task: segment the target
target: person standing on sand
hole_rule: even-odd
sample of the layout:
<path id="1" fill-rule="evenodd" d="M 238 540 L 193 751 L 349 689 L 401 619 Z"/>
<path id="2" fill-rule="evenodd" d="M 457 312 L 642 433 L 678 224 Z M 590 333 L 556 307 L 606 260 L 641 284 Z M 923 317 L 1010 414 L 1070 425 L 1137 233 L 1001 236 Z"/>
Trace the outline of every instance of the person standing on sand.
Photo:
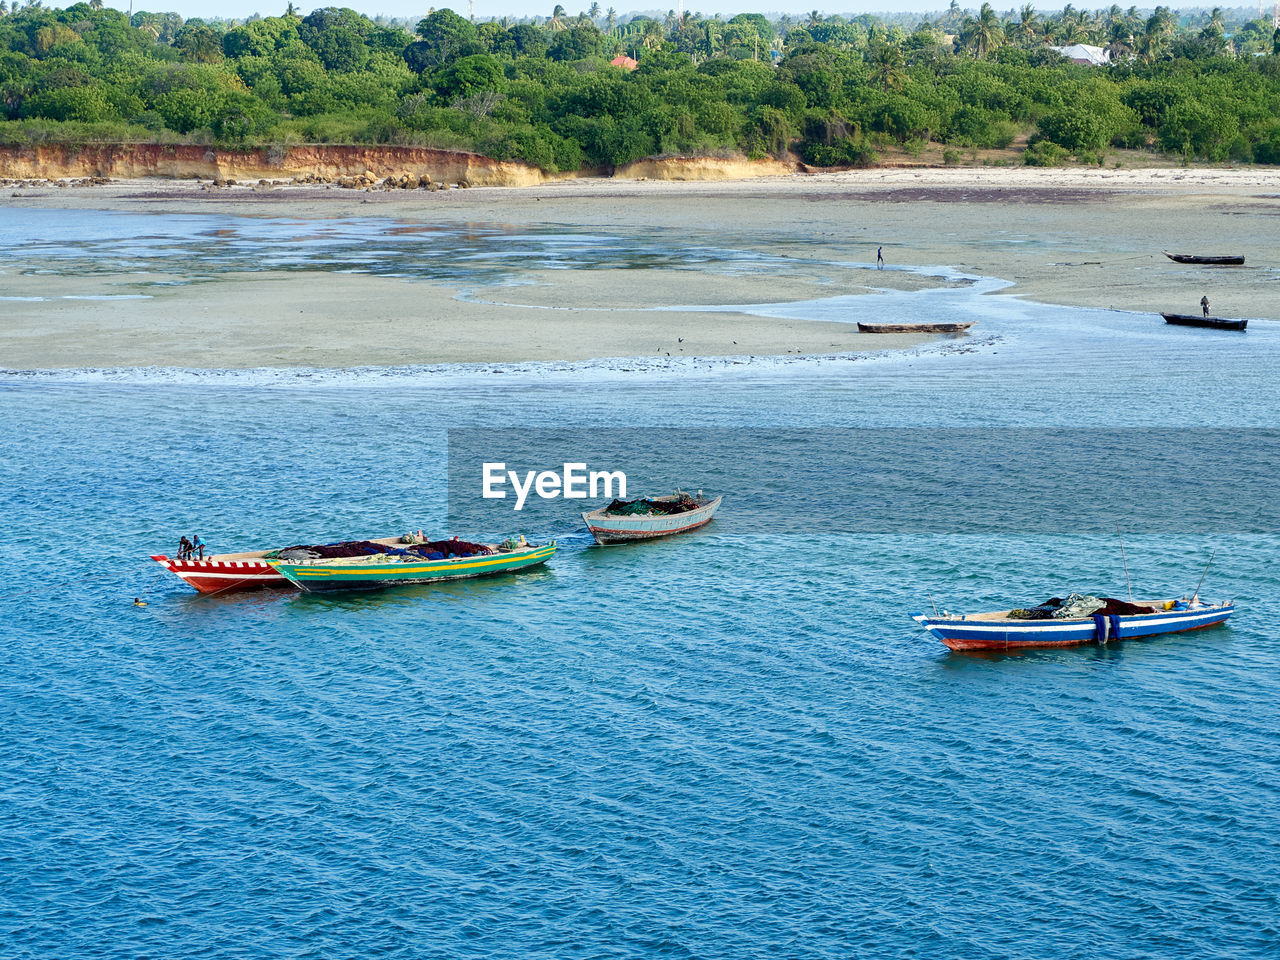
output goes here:
<path id="1" fill-rule="evenodd" d="M 1201 298 L 1200 305 L 1202 306 L 1203 316 L 1208 317 L 1209 315 L 1209 301 L 1206 294 Z"/>
<path id="2" fill-rule="evenodd" d="M 878 247 L 877 252 L 877 269 L 883 269 L 884 260 L 882 251 L 882 247 Z"/>

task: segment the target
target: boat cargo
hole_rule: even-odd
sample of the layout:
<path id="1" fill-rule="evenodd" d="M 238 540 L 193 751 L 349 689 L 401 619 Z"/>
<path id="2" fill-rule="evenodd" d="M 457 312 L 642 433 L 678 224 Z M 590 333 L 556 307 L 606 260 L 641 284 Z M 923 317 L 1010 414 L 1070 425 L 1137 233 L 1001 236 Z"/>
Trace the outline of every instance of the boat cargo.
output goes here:
<path id="1" fill-rule="evenodd" d="M 705 525 L 713 519 L 721 503 L 722 497 L 709 498 L 678 491 L 671 495 L 627 501 L 614 500 L 607 507 L 581 514 L 597 543 L 607 545 L 659 538 L 692 531 Z"/>

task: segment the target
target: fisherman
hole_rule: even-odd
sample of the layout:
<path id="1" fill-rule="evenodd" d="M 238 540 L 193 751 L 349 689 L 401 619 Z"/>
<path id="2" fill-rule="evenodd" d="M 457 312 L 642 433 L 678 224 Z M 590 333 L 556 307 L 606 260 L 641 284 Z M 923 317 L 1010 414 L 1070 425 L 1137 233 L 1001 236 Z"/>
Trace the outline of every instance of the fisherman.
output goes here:
<path id="1" fill-rule="evenodd" d="M 143 607 L 147 606 L 147 602 L 139 598 L 133 598 L 133 604 L 138 607 Z"/>
<path id="2" fill-rule="evenodd" d="M 1207 295 L 1201 297 L 1200 305 L 1202 306 L 1203 316 L 1208 317 L 1210 307 Z"/>
<path id="3" fill-rule="evenodd" d="M 198 559 L 203 561 L 205 549 L 205 545 L 201 542 L 199 536 L 195 535 L 192 540 L 191 547 L 192 551 L 198 553 Z"/>
<path id="4" fill-rule="evenodd" d="M 878 247 L 877 252 L 877 268 L 882 269 L 884 264 L 884 260 L 882 251 L 882 247 Z"/>
<path id="5" fill-rule="evenodd" d="M 177 559 L 182 560 L 187 560 L 191 557 L 192 547 L 191 541 L 184 535 L 180 540 Z"/>

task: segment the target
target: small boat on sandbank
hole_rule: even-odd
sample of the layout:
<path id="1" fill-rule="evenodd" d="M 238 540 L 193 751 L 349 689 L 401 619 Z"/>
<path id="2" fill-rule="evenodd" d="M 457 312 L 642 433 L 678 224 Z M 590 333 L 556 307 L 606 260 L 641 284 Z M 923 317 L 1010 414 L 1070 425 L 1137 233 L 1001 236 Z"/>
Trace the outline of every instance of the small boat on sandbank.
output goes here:
<path id="1" fill-rule="evenodd" d="M 1224 623 L 1235 610 L 1233 601 L 1206 603 L 1197 598 L 1143 603 L 1130 603 L 1109 598 L 1083 597 L 1076 595 L 1064 601 L 1050 601 L 1037 607 L 967 615 L 914 613 L 910 616 L 952 651 L 987 650 L 1067 646 L 1125 640 L 1203 629 Z M 1083 600 L 1097 603 L 1076 604 L 1074 611 L 1068 603 Z M 1067 616 L 1058 616 L 1065 609 Z"/>
<path id="2" fill-rule="evenodd" d="M 275 559 L 267 561 L 277 573 L 306 593 L 373 590 L 396 586 L 422 584 L 507 573 L 545 564 L 557 551 L 555 541 L 538 547 L 526 542 L 523 537 L 508 540 L 500 544 L 480 544 L 455 539 L 424 543 L 382 553 L 356 557 L 289 560 Z"/>
<path id="3" fill-rule="evenodd" d="M 1186 315 L 1170 313 L 1160 313 L 1167 324 L 1236 331 L 1246 331 L 1248 319 L 1241 319 L 1223 318 L 1199 315 Z"/>
<path id="4" fill-rule="evenodd" d="M 933 322 L 911 323 L 871 323 L 857 322 L 858 332 L 865 333 L 891 334 L 896 333 L 956 333 L 965 331 L 972 327 L 976 321 L 970 322 Z"/>
<path id="5" fill-rule="evenodd" d="M 721 503 L 722 497 L 709 498 L 678 491 L 672 495 L 628 501 L 613 500 L 607 507 L 581 514 L 597 543 L 607 545 L 658 538 L 686 532 L 702 527 L 712 520 Z"/>
<path id="6" fill-rule="evenodd" d="M 1175 262 L 1183 264 L 1200 265 L 1244 265 L 1246 256 L 1238 255 L 1205 256 L 1197 255 L 1175 254 L 1165 251 L 1164 255 Z"/>

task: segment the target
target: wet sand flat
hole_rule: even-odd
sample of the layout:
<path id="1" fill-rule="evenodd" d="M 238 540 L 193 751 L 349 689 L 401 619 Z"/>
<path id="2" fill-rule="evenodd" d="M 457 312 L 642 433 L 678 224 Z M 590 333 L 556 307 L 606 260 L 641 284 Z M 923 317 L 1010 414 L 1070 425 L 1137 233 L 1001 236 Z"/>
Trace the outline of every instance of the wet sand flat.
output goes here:
<path id="1" fill-rule="evenodd" d="M 877 288 L 914 289 L 940 282 L 911 273 L 871 270 L 879 246 L 890 266 L 944 266 L 1014 281 L 1007 292 L 1043 302 L 1150 312 L 1193 309 L 1205 293 L 1221 316 L 1275 317 L 1280 267 L 1280 172 L 1257 170 L 877 170 L 721 183 L 577 180 L 524 188 L 478 188 L 440 192 L 361 192 L 310 187 L 205 190 L 191 182 L 134 181 L 74 190 L 24 188 L 2 202 L 16 209 L 77 209 L 326 219 L 360 217 L 403 222 L 667 236 L 758 251 L 788 268 L 722 270 L 666 265 L 643 269 L 525 269 L 518 284 L 495 287 L 310 270 L 225 273 L 204 281 L 162 287 L 131 274 L 39 275 L 21 260 L 0 276 L 0 297 L 5 311 L 0 331 L 0 365 L 13 369 L 94 366 L 341 366 L 637 357 L 825 354 L 902 348 L 923 338 L 858 334 L 853 325 L 685 310 L 678 307 L 789 302 L 868 292 Z M 1245 253 L 1245 268 L 1186 267 L 1165 259 L 1161 252 Z M 76 300 L 83 296 L 139 296 L 147 299 Z"/>

